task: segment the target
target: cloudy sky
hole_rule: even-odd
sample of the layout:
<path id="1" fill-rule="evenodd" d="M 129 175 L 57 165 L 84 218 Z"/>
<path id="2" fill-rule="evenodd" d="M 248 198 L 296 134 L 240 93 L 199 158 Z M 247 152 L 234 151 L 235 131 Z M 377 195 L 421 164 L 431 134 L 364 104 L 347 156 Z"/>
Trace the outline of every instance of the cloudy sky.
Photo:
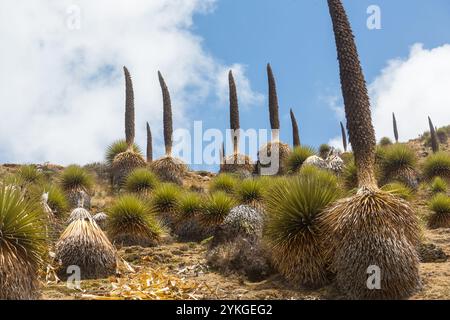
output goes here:
<path id="1" fill-rule="evenodd" d="M 0 52 L 0 162 L 34 163 L 47 161 L 63 164 L 103 161 L 106 145 L 123 137 L 124 96 L 122 67 L 126 65 L 132 74 L 135 88 L 137 143 L 145 147 L 145 122 L 149 121 L 153 130 L 155 157 L 162 155 L 162 102 L 156 71 L 161 70 L 171 91 L 176 128 L 192 129 L 194 121 L 203 120 L 203 128 L 216 128 L 223 131 L 228 126 L 227 71 L 233 69 L 236 77 L 241 108 L 241 127 L 246 128 L 268 128 L 266 63 L 271 62 L 278 83 L 283 141 L 291 143 L 289 108 L 293 108 L 299 122 L 302 142 L 316 147 L 328 141 L 340 146 L 339 121 L 344 120 L 333 35 L 325 0 L 94 0 L 50 0 L 40 1 L 18 0 L 0 0 L 0 37 L 2 45 Z M 450 3 L 446 0 L 357 0 L 343 0 L 353 25 L 371 95 L 374 121 L 378 137 L 392 136 L 391 113 L 396 112 L 402 141 L 414 138 L 427 129 L 427 115 L 431 116 L 437 126 L 450 124 L 450 30 Z M 381 9 L 381 29 L 367 28 L 368 7 L 374 4 Z"/>

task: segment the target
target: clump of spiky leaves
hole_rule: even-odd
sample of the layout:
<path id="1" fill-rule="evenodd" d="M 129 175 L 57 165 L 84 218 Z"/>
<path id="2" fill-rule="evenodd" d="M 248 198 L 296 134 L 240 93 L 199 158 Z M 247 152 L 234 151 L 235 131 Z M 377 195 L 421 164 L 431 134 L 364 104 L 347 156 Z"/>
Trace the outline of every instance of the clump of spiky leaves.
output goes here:
<path id="1" fill-rule="evenodd" d="M 158 179 L 154 173 L 145 168 L 139 168 L 132 171 L 128 176 L 125 181 L 125 190 L 131 193 L 135 193 L 148 194 L 152 190 L 159 184 Z"/>
<path id="2" fill-rule="evenodd" d="M 392 145 L 393 143 L 391 139 L 387 137 L 382 137 L 384 138 L 381 138 L 379 142 L 379 146 L 384 147 Z"/>
<path id="3" fill-rule="evenodd" d="M 81 167 L 77 165 L 70 165 L 62 172 L 59 178 L 60 184 L 65 193 L 66 193 L 69 204 L 72 207 L 76 207 L 81 206 L 89 208 L 90 206 L 90 198 L 89 193 L 93 185 L 93 178 L 86 170 Z"/>
<path id="4" fill-rule="evenodd" d="M 292 127 L 293 139 L 293 147 L 299 147 L 300 145 L 300 140 L 298 124 L 292 109 L 290 109 L 290 114 Z"/>
<path id="5" fill-rule="evenodd" d="M 234 194 L 239 183 L 238 179 L 232 174 L 222 173 L 212 179 L 209 186 L 209 190 L 212 192 L 222 191 L 228 194 Z"/>
<path id="6" fill-rule="evenodd" d="M 381 189 L 398 197 L 404 200 L 411 200 L 413 196 L 413 190 L 402 182 L 393 182 L 383 186 Z"/>
<path id="7" fill-rule="evenodd" d="M 0 299 L 14 300 L 35 299 L 39 297 L 39 283 L 37 273 L 42 262 L 42 258 L 46 250 L 46 238 L 45 217 L 39 203 L 26 200 L 18 189 L 2 184 L 0 188 Z"/>
<path id="8" fill-rule="evenodd" d="M 176 184 L 165 183 L 160 185 L 153 191 L 151 199 L 151 204 L 164 226 L 172 230 L 175 228 L 176 212 L 178 207 L 181 194 L 181 190 Z"/>
<path id="9" fill-rule="evenodd" d="M 211 236 L 212 230 L 203 226 L 200 222 L 200 218 L 203 208 L 203 199 L 198 193 L 190 192 L 183 195 L 180 199 L 177 207 L 175 221 L 175 232 L 180 241 L 201 241 Z"/>
<path id="10" fill-rule="evenodd" d="M 315 151 L 313 148 L 306 146 L 301 146 L 293 149 L 286 161 L 286 167 L 288 172 L 291 173 L 295 173 L 299 171 L 305 161 L 310 157 L 315 155 Z"/>
<path id="11" fill-rule="evenodd" d="M 321 251 L 320 244 L 321 239 L 318 233 L 317 217 L 325 207 L 338 198 L 339 189 L 336 177 L 332 174 L 313 167 L 308 167 L 301 171 L 300 175 L 289 179 L 283 180 L 271 189 L 266 201 L 268 214 L 264 234 L 273 257 L 273 262 L 281 273 L 288 279 L 300 285 L 313 286 L 320 286 L 327 282 L 326 261 Z"/>
<path id="12" fill-rule="evenodd" d="M 391 114 L 393 115 L 393 127 L 394 135 L 396 143 L 400 142 L 399 141 L 399 138 L 397 122 L 395 115 L 395 113 Z"/>
<path id="13" fill-rule="evenodd" d="M 37 199 L 41 197 L 44 193 L 48 193 L 48 197 L 47 202 L 48 205 L 56 216 L 60 216 L 66 212 L 69 208 L 69 204 L 66 196 L 63 189 L 59 186 L 54 184 L 46 184 L 42 185 L 37 185 L 29 189 L 32 198 Z"/>
<path id="14" fill-rule="evenodd" d="M 163 229 L 155 215 L 155 211 L 144 201 L 135 196 L 130 195 L 126 195 L 119 198 L 108 211 L 108 215 L 107 226 L 108 234 L 114 243 L 121 245 L 130 246 L 136 245 L 143 246 L 152 246 L 158 243 L 163 232 Z"/>
<path id="15" fill-rule="evenodd" d="M 446 193 L 448 189 L 448 185 L 446 181 L 440 177 L 435 177 L 432 182 L 430 186 L 430 189 L 433 194 L 444 193 Z"/>
<path id="16" fill-rule="evenodd" d="M 351 298 L 362 299 L 396 299 L 408 297 L 420 287 L 419 260 L 416 249 L 419 239 L 419 231 L 418 222 L 414 211 L 406 201 L 380 190 L 377 186 L 375 170 L 375 147 L 376 143 L 370 108 L 370 103 L 365 79 L 361 67 L 353 33 L 345 10 L 340 0 L 328 0 L 329 10 L 333 25 L 339 62 L 341 83 L 350 140 L 354 152 L 359 190 L 355 196 L 338 201 L 324 211 L 320 218 L 320 232 L 324 238 L 323 245 L 330 263 L 330 268 L 336 275 L 336 286 Z M 380 290 L 372 290 L 367 286 L 368 272 L 373 272 L 374 265 L 383 271 Z"/>
<path id="17" fill-rule="evenodd" d="M 446 129 L 444 128 L 439 128 L 436 132 L 436 134 L 440 143 L 445 144 L 447 142 L 448 138 L 448 133 Z"/>
<path id="18" fill-rule="evenodd" d="M 236 205 L 236 201 L 230 196 L 223 192 L 215 192 L 208 196 L 208 197 L 205 201 L 200 219 L 203 225 L 207 227 L 214 227 L 219 225 L 224 222 L 225 217 L 229 214 L 231 209 Z"/>
<path id="19" fill-rule="evenodd" d="M 107 148 L 105 159 L 106 157 L 106 162 L 108 166 L 112 166 L 114 159 L 117 155 L 126 151 L 127 151 L 128 147 L 126 140 L 118 140 L 114 142 Z M 134 143 L 132 146 L 132 150 L 134 153 L 142 155 L 142 153 L 138 145 Z"/>
<path id="20" fill-rule="evenodd" d="M 435 153 L 439 152 L 439 143 L 435 128 L 430 117 L 428 117 L 429 125 L 430 129 L 431 141 L 431 146 L 434 154 Z"/>
<path id="21" fill-rule="evenodd" d="M 415 152 L 408 145 L 402 144 L 395 144 L 385 148 L 383 158 L 381 162 L 381 166 L 383 181 L 385 183 L 392 181 L 398 181 L 402 182 L 411 188 L 416 189 L 418 185 L 417 173 L 416 172 L 417 158 Z"/>
<path id="22" fill-rule="evenodd" d="M 348 190 L 352 190 L 358 187 L 358 182 L 357 169 L 354 160 L 351 160 L 345 167 L 343 171 L 342 177 L 343 183 L 346 189 Z"/>
<path id="23" fill-rule="evenodd" d="M 440 177 L 446 179 L 450 179 L 450 154 L 443 152 L 438 152 L 427 157 L 423 165 L 423 173 L 425 177 L 430 180 L 436 177 Z"/>
<path id="24" fill-rule="evenodd" d="M 342 139 L 344 152 L 346 153 L 347 151 L 348 145 L 347 141 L 347 137 L 346 130 L 342 122 L 340 122 L 341 132 Z"/>
<path id="25" fill-rule="evenodd" d="M 19 169 L 17 173 L 19 179 L 25 184 L 33 184 L 38 183 L 43 181 L 44 175 L 39 171 L 35 165 L 24 165 L 19 168 Z"/>
<path id="26" fill-rule="evenodd" d="M 264 194 L 265 190 L 264 186 L 260 179 L 245 179 L 236 186 L 235 193 L 236 197 L 239 203 L 247 205 L 253 205 L 258 206 L 264 198 Z"/>
<path id="27" fill-rule="evenodd" d="M 327 144 L 321 144 L 319 148 L 319 154 L 321 158 L 326 159 L 332 150 L 332 148 Z"/>
<path id="28" fill-rule="evenodd" d="M 450 228 L 450 197 L 444 194 L 440 193 L 440 194 L 435 195 L 429 204 L 429 208 L 432 212 L 428 218 L 428 226 L 430 229 L 445 228 Z"/>
<path id="29" fill-rule="evenodd" d="M 116 251 L 104 233 L 92 218 L 74 220 L 65 230 L 61 235 L 56 245 L 55 256 L 56 260 L 60 262 L 59 273 L 60 277 L 67 277 L 67 273 L 73 272 L 69 267 L 77 265 L 80 269 L 80 277 L 83 279 L 91 279 L 104 278 L 115 274 L 116 270 L 116 260 L 117 258 Z"/>

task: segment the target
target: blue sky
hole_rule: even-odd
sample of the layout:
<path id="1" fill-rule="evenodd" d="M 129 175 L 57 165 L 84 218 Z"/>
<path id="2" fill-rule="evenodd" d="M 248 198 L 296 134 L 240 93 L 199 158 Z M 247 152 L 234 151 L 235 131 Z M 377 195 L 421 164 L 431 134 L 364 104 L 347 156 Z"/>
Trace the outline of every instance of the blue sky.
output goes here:
<path id="1" fill-rule="evenodd" d="M 302 143 L 316 147 L 325 142 L 340 147 L 340 120 L 344 120 L 335 45 L 330 18 L 325 0 L 63 0 L 51 0 L 41 3 L 24 0 L 1 0 L 0 5 L 0 41 L 9 44 L 0 50 L 1 88 L 0 162 L 80 164 L 103 160 L 106 147 L 113 141 L 123 137 L 123 120 L 124 96 L 122 66 L 126 65 L 133 76 L 136 102 L 136 142 L 145 150 L 145 122 L 149 121 L 153 131 L 155 159 L 163 155 L 162 122 L 162 100 L 156 72 L 162 70 L 172 96 L 175 128 L 190 128 L 195 120 L 202 120 L 204 128 L 226 129 L 229 123 L 227 73 L 231 67 L 235 72 L 239 94 L 242 129 L 269 128 L 266 65 L 270 61 L 277 80 L 281 119 L 281 139 L 292 144 L 289 108 L 293 108 L 299 123 Z M 450 93 L 450 2 L 446 0 L 344 0 L 355 34 L 372 101 L 374 123 L 378 138 L 385 135 L 392 136 L 391 113 L 396 112 L 402 142 L 415 137 L 428 128 L 427 115 L 431 116 L 437 126 L 450 124 Z M 369 30 L 366 25 L 369 5 L 377 5 L 381 10 L 382 30 Z M 195 169 L 215 170 L 218 166 L 195 165 Z"/>

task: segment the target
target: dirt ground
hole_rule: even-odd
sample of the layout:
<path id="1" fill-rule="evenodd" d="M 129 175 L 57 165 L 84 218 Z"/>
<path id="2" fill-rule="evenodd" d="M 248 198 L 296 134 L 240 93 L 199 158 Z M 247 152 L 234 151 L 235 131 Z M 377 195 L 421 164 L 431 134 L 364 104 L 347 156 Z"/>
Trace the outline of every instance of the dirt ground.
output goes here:
<path id="1" fill-rule="evenodd" d="M 87 280 L 81 282 L 81 290 L 68 289 L 65 282 L 59 282 L 51 281 L 43 286 L 43 299 L 225 299 L 246 299 L 253 300 L 276 299 L 316 300 L 325 299 L 344 299 L 330 286 L 314 291 L 298 288 L 288 283 L 279 275 L 273 276 L 261 282 L 253 283 L 246 281 L 244 277 L 236 275 L 224 275 L 212 270 L 207 266 L 205 256 L 207 246 L 197 243 L 177 243 L 167 239 L 165 244 L 152 248 L 130 247 L 119 249 L 119 255 L 122 260 L 120 264 L 120 275 L 101 280 Z M 423 289 L 410 299 L 450 299 L 450 260 L 445 262 L 421 263 L 421 273 L 423 281 Z M 443 250 L 450 257 L 450 229 L 439 229 L 426 232 L 427 242 L 435 244 Z"/>

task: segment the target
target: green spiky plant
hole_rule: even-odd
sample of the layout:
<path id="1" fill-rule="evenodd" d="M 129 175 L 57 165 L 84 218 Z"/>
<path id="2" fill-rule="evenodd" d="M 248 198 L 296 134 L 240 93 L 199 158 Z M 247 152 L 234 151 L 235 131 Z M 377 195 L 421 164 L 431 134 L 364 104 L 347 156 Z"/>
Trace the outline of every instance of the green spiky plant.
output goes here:
<path id="1" fill-rule="evenodd" d="M 248 205 L 253 206 L 259 208 L 264 198 L 265 190 L 264 185 L 260 179 L 246 179 L 237 185 L 235 193 L 237 199 L 240 204 Z"/>
<path id="2" fill-rule="evenodd" d="M 432 121 L 430 117 L 428 117 L 429 125 L 430 129 L 431 141 L 431 145 L 433 153 L 435 153 L 439 152 L 439 143 L 435 128 Z"/>
<path id="3" fill-rule="evenodd" d="M 235 173 L 240 172 L 248 174 L 252 174 L 254 170 L 254 166 L 250 157 L 239 152 L 240 136 L 240 130 L 239 109 L 237 91 L 235 81 L 231 69 L 228 76 L 229 84 L 229 92 L 230 114 L 230 122 L 231 136 L 233 144 L 233 154 L 227 157 L 224 157 L 224 163 L 221 165 L 220 170 L 221 173 Z"/>
<path id="4" fill-rule="evenodd" d="M 428 218 L 428 227 L 431 229 L 446 228 L 450 228 L 450 197 L 444 194 L 440 193 L 440 194 L 435 195 L 429 203 L 429 209 L 431 213 Z"/>
<path id="5" fill-rule="evenodd" d="M 450 154 L 441 151 L 441 152 L 436 153 L 428 156 L 423 164 L 423 174 L 426 179 L 430 180 L 436 177 L 440 177 L 449 180 L 450 178 Z"/>
<path id="6" fill-rule="evenodd" d="M 121 185 L 130 172 L 135 169 L 141 167 L 145 167 L 146 163 L 144 159 L 140 153 L 134 151 L 135 129 L 135 119 L 134 96 L 133 85 L 130 73 L 126 67 L 124 67 L 125 85 L 126 90 L 125 109 L 125 138 L 127 146 L 127 150 L 118 154 L 114 157 L 111 166 L 111 170 L 113 178 L 113 184 Z"/>
<path id="7" fill-rule="evenodd" d="M 44 177 L 44 175 L 39 171 L 35 165 L 25 165 L 20 167 L 17 173 L 18 178 L 26 185 L 39 183 L 43 181 Z"/>
<path id="8" fill-rule="evenodd" d="M 359 188 L 356 195 L 336 202 L 325 210 L 321 217 L 320 232 L 323 237 L 323 246 L 330 264 L 330 270 L 336 274 L 336 287 L 352 299 L 398 299 L 408 297 L 420 287 L 419 258 L 416 249 L 420 235 L 418 221 L 414 211 L 407 202 L 378 188 L 375 173 L 375 133 L 372 123 L 369 97 L 353 34 L 346 12 L 340 0 L 328 0 L 329 11 L 333 25 L 339 62 L 341 83 L 350 140 L 354 154 Z M 383 272 L 380 290 L 370 290 L 367 285 L 368 271 L 371 266 L 378 266 Z"/>
<path id="9" fill-rule="evenodd" d="M 321 144 L 319 147 L 319 156 L 323 159 L 327 159 L 327 158 L 330 153 L 332 149 L 331 149 L 330 145 L 326 144 Z"/>
<path id="10" fill-rule="evenodd" d="M 390 138 L 386 137 L 384 137 L 380 139 L 379 146 L 384 147 L 389 146 L 393 144 Z"/>
<path id="11" fill-rule="evenodd" d="M 299 129 L 298 124 L 292 109 L 290 109 L 290 114 L 292 127 L 293 141 L 293 147 L 295 148 L 300 146 L 301 145 L 300 142 Z"/>
<path id="12" fill-rule="evenodd" d="M 35 299 L 39 297 L 39 284 L 37 272 L 42 263 L 44 254 L 46 250 L 46 239 L 45 216 L 38 202 L 26 200 L 18 189 L 12 186 L 1 184 L 0 190 L 0 300 L 22 300 Z"/>
<path id="13" fill-rule="evenodd" d="M 57 185 L 53 184 L 45 184 L 43 185 L 38 185 L 30 189 L 31 194 L 33 199 L 39 199 L 43 193 L 48 193 L 48 198 L 47 203 L 55 215 L 59 217 L 63 215 L 69 208 L 69 204 L 67 198 L 63 189 Z"/>
<path id="14" fill-rule="evenodd" d="M 385 185 L 381 188 L 382 190 L 392 194 L 395 196 L 408 201 L 412 200 L 414 194 L 412 189 L 403 183 L 401 182 L 393 182 Z"/>
<path id="15" fill-rule="evenodd" d="M 174 213 L 176 210 L 179 202 L 181 191 L 179 187 L 173 184 L 167 183 L 163 183 L 157 187 L 154 191 L 152 195 L 151 202 L 154 208 L 158 213 L 163 214 Z"/>
<path id="16" fill-rule="evenodd" d="M 296 173 L 299 171 L 306 159 L 316 154 L 315 150 L 313 148 L 306 146 L 301 146 L 293 149 L 286 160 L 285 166 L 288 173 Z"/>
<path id="17" fill-rule="evenodd" d="M 59 178 L 60 184 L 62 188 L 66 194 L 69 204 L 72 208 L 80 206 L 90 208 L 90 198 L 89 194 L 93 186 L 93 177 L 83 168 L 77 165 L 70 165 L 62 172 Z"/>
<path id="18" fill-rule="evenodd" d="M 132 193 L 145 194 L 145 195 L 152 191 L 159 183 L 158 179 L 154 173 L 149 170 L 145 168 L 137 168 L 131 172 L 128 176 L 125 181 L 125 185 L 124 186 L 126 191 Z"/>
<path id="19" fill-rule="evenodd" d="M 172 107 L 170 93 L 162 74 L 158 70 L 158 77 L 162 92 L 163 102 L 163 119 L 165 151 L 165 156 L 151 163 L 151 167 L 161 180 L 167 182 L 182 185 L 184 176 L 187 171 L 187 165 L 180 160 L 172 156 L 172 146 L 173 142 L 172 137 L 173 132 Z"/>
<path id="20" fill-rule="evenodd" d="M 394 135 L 396 143 L 400 142 L 399 141 L 399 138 L 397 122 L 395 115 L 395 113 L 391 114 L 393 115 L 393 127 Z"/>
<path id="21" fill-rule="evenodd" d="M 119 154 L 127 151 L 128 147 L 126 140 L 117 140 L 110 145 L 108 146 L 105 157 L 106 158 L 106 162 L 109 167 L 111 167 L 115 157 Z M 138 145 L 134 143 L 132 146 L 132 151 L 135 153 L 142 155 L 142 153 Z"/>
<path id="22" fill-rule="evenodd" d="M 416 169 L 417 163 L 417 157 L 414 151 L 407 144 L 398 144 L 398 143 L 385 148 L 380 167 L 381 167 L 383 184 L 385 184 L 396 180 L 402 182 L 412 189 L 417 189 L 418 185 L 418 181 Z"/>
<path id="23" fill-rule="evenodd" d="M 239 183 L 238 179 L 232 174 L 219 174 L 219 175 L 213 178 L 210 183 L 209 188 L 210 191 L 213 192 L 221 191 L 231 195 L 235 193 L 237 186 Z"/>
<path id="24" fill-rule="evenodd" d="M 147 155 L 147 162 L 150 163 L 153 161 L 153 152 L 152 139 L 152 135 L 150 126 L 148 122 L 146 123 L 147 135 L 147 151 L 146 149 Z"/>
<path id="25" fill-rule="evenodd" d="M 114 243 L 127 246 L 133 245 L 148 246 L 152 246 L 158 243 L 164 230 L 156 217 L 156 212 L 146 202 L 135 196 L 131 195 L 124 195 L 115 202 L 108 211 L 108 215 L 107 226 L 108 234 Z"/>
<path id="26" fill-rule="evenodd" d="M 221 224 L 232 208 L 236 206 L 236 201 L 230 196 L 223 192 L 216 192 L 208 196 L 208 197 L 205 201 L 200 219 L 201 223 L 206 227 L 215 227 Z"/>
<path id="27" fill-rule="evenodd" d="M 440 177 L 435 177 L 432 182 L 430 186 L 430 191 L 434 194 L 442 193 L 446 193 L 448 189 L 448 185 L 446 181 Z"/>
<path id="28" fill-rule="evenodd" d="M 446 129 L 444 128 L 439 128 L 436 132 L 436 134 L 440 143 L 444 144 L 447 143 L 448 139 L 448 133 Z"/>
<path id="29" fill-rule="evenodd" d="M 272 189 L 266 200 L 266 207 L 268 212 L 266 225 L 264 231 L 264 236 L 269 246 L 273 261 L 280 272 L 289 280 L 299 285 L 316 287 L 327 283 L 326 259 L 320 247 L 321 238 L 319 233 L 318 216 L 327 206 L 338 198 L 340 193 L 336 177 L 330 173 L 313 167 L 306 167 L 295 177 L 281 181 Z"/>
<path id="30" fill-rule="evenodd" d="M 354 160 L 352 159 L 345 167 L 342 176 L 343 183 L 346 189 L 349 191 L 356 189 L 358 186 L 358 182 L 357 169 Z"/>
<path id="31" fill-rule="evenodd" d="M 262 147 L 258 152 L 258 172 L 262 175 L 272 175 L 277 174 L 281 175 L 286 173 L 287 169 L 285 166 L 286 160 L 291 152 L 291 150 L 288 145 L 279 140 L 280 134 L 279 108 L 275 77 L 270 64 L 267 64 L 268 85 L 269 93 L 269 112 L 272 137 L 271 141 Z"/>
<path id="32" fill-rule="evenodd" d="M 345 128 L 342 122 L 340 122 L 341 131 L 343 146 L 344 152 L 347 152 L 348 145 L 347 142 L 347 137 Z"/>
<path id="33" fill-rule="evenodd" d="M 115 274 L 117 265 L 117 254 L 115 249 L 107 237 L 104 233 L 92 218 L 88 217 L 83 219 L 77 219 L 70 223 L 61 235 L 55 247 L 55 259 L 61 263 L 57 271 L 59 275 L 63 279 L 67 277 L 70 266 L 78 266 L 80 269 L 80 274 L 81 279 L 96 279 L 109 277 Z"/>

